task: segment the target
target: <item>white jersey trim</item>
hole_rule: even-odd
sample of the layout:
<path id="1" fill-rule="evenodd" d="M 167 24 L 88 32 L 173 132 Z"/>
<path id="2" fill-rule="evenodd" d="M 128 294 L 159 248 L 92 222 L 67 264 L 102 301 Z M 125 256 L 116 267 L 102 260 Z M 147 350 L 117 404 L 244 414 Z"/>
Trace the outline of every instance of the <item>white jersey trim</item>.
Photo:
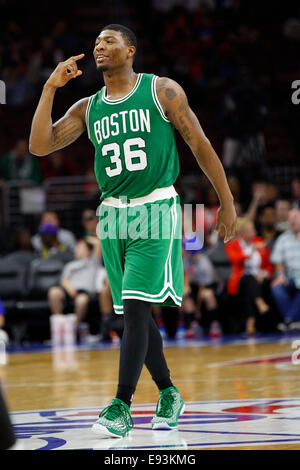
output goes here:
<path id="1" fill-rule="evenodd" d="M 140 84 L 142 79 L 143 73 L 139 73 L 135 84 L 133 88 L 127 95 L 122 98 L 115 100 L 111 100 L 109 99 L 105 96 L 106 92 L 106 86 L 104 86 L 102 96 L 102 100 L 107 104 L 113 105 L 122 103 L 128 99 L 135 93 L 138 88 Z"/>
<path id="2" fill-rule="evenodd" d="M 158 78 L 159 78 L 158 76 L 154 76 L 152 80 L 151 89 L 153 100 L 160 114 L 164 121 L 170 123 L 170 122 L 164 112 L 160 103 L 157 95 L 156 84 Z"/>
<path id="3" fill-rule="evenodd" d="M 118 208 L 133 207 L 137 205 L 142 205 L 142 204 L 155 202 L 160 200 L 169 199 L 178 195 L 173 185 L 162 188 L 157 188 L 153 191 L 147 195 L 142 197 L 136 198 L 129 198 L 130 203 L 124 203 L 121 196 L 120 198 L 111 197 L 105 198 L 102 203 L 102 204 Z"/>
<path id="4" fill-rule="evenodd" d="M 86 109 L 85 118 L 87 130 L 88 136 L 90 140 L 89 120 L 89 114 L 92 102 L 96 94 L 95 94 L 91 96 L 90 95 Z"/>

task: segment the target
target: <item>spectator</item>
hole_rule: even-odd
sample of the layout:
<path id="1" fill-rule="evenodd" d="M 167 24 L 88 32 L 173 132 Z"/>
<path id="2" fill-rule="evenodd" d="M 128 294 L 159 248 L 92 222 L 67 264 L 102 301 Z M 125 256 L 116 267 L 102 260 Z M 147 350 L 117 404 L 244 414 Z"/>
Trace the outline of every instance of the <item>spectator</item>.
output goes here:
<path id="1" fill-rule="evenodd" d="M 41 226 L 45 224 L 49 224 L 57 228 L 56 233 L 57 238 L 58 242 L 71 250 L 74 250 L 76 243 L 76 239 L 73 233 L 66 229 L 60 227 L 60 221 L 57 214 L 52 211 L 47 211 L 42 214 L 40 224 Z M 34 248 L 37 252 L 41 252 L 43 248 L 41 233 L 36 233 L 32 238 L 32 243 Z"/>
<path id="2" fill-rule="evenodd" d="M 86 208 L 82 213 L 82 218 L 81 218 L 83 230 L 84 232 L 84 236 L 97 236 L 98 217 L 97 216 L 94 210 L 92 209 Z"/>
<path id="3" fill-rule="evenodd" d="M 251 185 L 252 198 L 248 206 L 246 211 L 244 211 L 244 216 L 254 222 L 256 218 L 258 209 L 263 206 L 270 202 L 268 198 L 268 183 L 263 180 L 254 180 Z"/>
<path id="4" fill-rule="evenodd" d="M 118 315 L 114 312 L 111 292 L 110 287 L 107 276 L 105 276 L 103 286 L 99 294 L 99 305 L 101 314 L 100 337 L 100 341 L 109 342 L 111 341 L 111 332 L 114 331 L 121 337 L 123 332 L 123 315 Z M 102 273 L 102 271 L 99 272 Z"/>
<path id="5" fill-rule="evenodd" d="M 294 178 L 291 183 L 291 191 L 292 203 L 300 204 L 300 178 Z"/>
<path id="6" fill-rule="evenodd" d="M 265 241 L 268 247 L 270 252 L 271 252 L 274 244 L 277 238 L 281 232 L 277 230 L 275 225 L 276 221 L 276 214 L 275 209 L 273 204 L 267 204 L 259 208 L 257 216 L 258 228 L 258 235 L 262 237 Z"/>
<path id="7" fill-rule="evenodd" d="M 11 106 L 20 106 L 25 105 L 31 102 L 34 96 L 34 90 L 26 74 L 24 73 L 24 69 L 20 63 L 11 60 L 10 62 L 4 71 L 2 77 L 6 85 L 6 103 Z"/>
<path id="8" fill-rule="evenodd" d="M 29 229 L 25 227 L 21 227 L 16 230 L 13 241 L 12 250 L 15 252 L 33 252 L 34 250 L 31 239 L 31 234 Z"/>
<path id="9" fill-rule="evenodd" d="M 49 223 L 45 223 L 40 226 L 39 230 L 39 234 L 41 238 L 41 249 L 39 250 L 39 254 L 42 258 L 46 258 L 55 257 L 60 259 L 65 262 L 70 261 L 73 257 L 73 251 L 67 246 L 59 241 L 57 235 L 58 230 L 57 226 Z"/>
<path id="10" fill-rule="evenodd" d="M 41 159 L 41 168 L 43 176 L 43 180 L 50 178 L 70 176 L 78 175 L 80 172 L 75 163 L 65 155 L 62 151 L 58 150 L 49 156 L 45 158 Z"/>
<path id="11" fill-rule="evenodd" d="M 298 327 L 297 322 L 300 322 L 300 209 L 294 208 L 289 211 L 289 219 L 290 229 L 281 234 L 278 238 L 276 242 L 271 255 L 271 259 L 275 266 L 275 278 L 272 283 L 272 292 L 281 314 L 284 322 L 279 325 L 279 329 L 283 331 L 289 327 L 291 328 Z"/>
<path id="12" fill-rule="evenodd" d="M 104 269 L 99 262 L 100 250 L 100 244 L 99 240 L 93 237 L 88 237 L 77 242 L 75 250 L 75 260 L 66 264 L 61 276 L 61 282 L 59 286 L 51 287 L 48 292 L 48 298 L 52 316 L 61 316 L 64 310 L 65 302 L 67 302 L 67 308 L 70 308 L 70 304 L 74 304 L 74 311 L 76 319 L 76 325 L 77 327 L 86 315 L 89 303 L 92 296 L 100 292 L 103 288 L 106 275 Z"/>
<path id="13" fill-rule="evenodd" d="M 275 209 L 276 221 L 275 226 L 277 231 L 282 232 L 283 232 L 289 229 L 289 211 L 291 207 L 291 204 L 289 200 L 285 199 L 278 199 L 275 203 Z"/>
<path id="14" fill-rule="evenodd" d="M 228 292 L 231 296 L 239 296 L 242 300 L 246 317 L 246 332 L 249 334 L 254 334 L 256 330 L 256 321 L 257 313 L 262 315 L 269 311 L 271 307 L 265 302 L 264 293 L 267 281 L 271 278 L 272 266 L 270 262 L 270 255 L 269 250 L 263 238 L 256 235 L 254 224 L 252 221 L 246 218 L 238 218 L 237 234 L 237 238 L 231 241 L 224 246 L 232 266 L 232 272 L 229 278 L 227 286 Z"/>
<path id="15" fill-rule="evenodd" d="M 239 84 L 227 92 L 224 99 L 224 121 L 227 128 L 223 149 L 223 163 L 226 168 L 231 170 L 242 168 L 247 168 L 247 176 L 252 178 L 259 173 L 263 165 L 265 154 L 265 144 L 263 132 L 267 113 L 267 108 L 264 95 L 262 91 L 254 82 L 250 75 L 249 70 L 241 69 L 239 79 Z"/>
<path id="16" fill-rule="evenodd" d="M 215 334 L 216 330 L 220 330 L 220 326 L 218 320 L 218 314 L 217 295 L 219 284 L 219 280 L 215 270 L 210 260 L 205 254 L 201 252 L 202 248 L 202 244 L 200 240 L 197 236 L 192 244 L 190 240 L 184 239 L 183 244 L 184 252 L 183 250 L 184 271 L 185 275 L 184 292 L 182 306 L 182 311 L 184 312 L 185 324 L 188 329 L 187 334 L 189 337 L 192 333 L 190 327 L 193 329 L 195 325 L 194 321 L 201 323 L 204 327 L 208 328 L 211 335 Z"/>
<path id="17" fill-rule="evenodd" d="M 30 79 L 33 84 L 38 84 L 46 80 L 53 71 L 57 65 L 60 61 L 64 60 L 62 51 L 54 47 L 53 41 L 50 36 L 46 36 L 41 38 L 40 37 L 39 48 L 34 54 L 32 54 L 29 62 L 28 73 Z"/>
<path id="18" fill-rule="evenodd" d="M 22 140 L 18 140 L 14 148 L 9 152 L 1 158 L 0 165 L 0 179 L 4 179 L 5 181 L 16 180 L 22 181 L 23 180 L 27 180 L 34 184 L 37 184 L 41 182 L 41 174 L 38 162 L 37 157 L 33 157 L 28 150 L 28 142 L 24 139 L 20 139 Z"/>

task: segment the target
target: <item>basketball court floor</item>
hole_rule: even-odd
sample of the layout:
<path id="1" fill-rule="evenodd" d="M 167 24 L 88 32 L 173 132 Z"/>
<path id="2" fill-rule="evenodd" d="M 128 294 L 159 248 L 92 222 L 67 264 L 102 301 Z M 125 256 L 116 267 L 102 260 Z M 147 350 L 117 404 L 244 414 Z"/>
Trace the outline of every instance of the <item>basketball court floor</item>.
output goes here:
<path id="1" fill-rule="evenodd" d="M 165 351 L 174 384 L 178 387 L 186 403 L 186 409 L 179 421 L 179 430 L 167 431 L 152 431 L 150 421 L 154 413 L 158 394 L 147 370 L 143 370 L 133 402 L 132 411 L 135 426 L 128 437 L 102 439 L 92 433 L 91 428 L 101 409 L 108 404 L 115 393 L 118 374 L 118 341 L 107 347 L 96 344 L 79 346 L 75 348 L 53 350 L 50 346 L 21 348 L 7 353 L 7 365 L 0 365 L 0 375 L 4 384 L 7 402 L 20 446 L 25 450 L 104 449 L 110 450 L 201 449 L 300 449 L 300 335 L 285 335 L 259 336 L 250 339 L 242 336 L 216 340 L 177 340 L 165 344 Z"/>

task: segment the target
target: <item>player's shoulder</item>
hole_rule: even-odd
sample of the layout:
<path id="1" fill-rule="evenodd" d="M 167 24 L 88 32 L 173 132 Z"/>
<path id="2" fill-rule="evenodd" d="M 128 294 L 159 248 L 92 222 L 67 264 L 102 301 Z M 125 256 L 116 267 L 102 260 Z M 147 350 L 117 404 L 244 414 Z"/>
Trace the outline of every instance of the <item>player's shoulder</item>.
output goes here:
<path id="1" fill-rule="evenodd" d="M 169 77 L 162 76 L 158 76 L 156 81 L 157 87 L 157 88 L 161 88 L 172 87 L 170 88 L 176 87 L 174 88 L 180 87 L 179 83 Z"/>
<path id="2" fill-rule="evenodd" d="M 87 108 L 91 96 L 89 96 L 87 97 L 81 98 L 81 99 L 77 101 L 69 108 L 68 113 L 74 116 L 77 116 L 83 119 L 84 121 L 85 117 Z"/>
<path id="3" fill-rule="evenodd" d="M 156 90 L 159 97 L 164 98 L 164 97 L 168 99 L 169 100 L 171 100 L 177 96 L 183 95 L 185 94 L 183 89 L 179 83 L 169 77 L 158 77 L 156 81 Z"/>

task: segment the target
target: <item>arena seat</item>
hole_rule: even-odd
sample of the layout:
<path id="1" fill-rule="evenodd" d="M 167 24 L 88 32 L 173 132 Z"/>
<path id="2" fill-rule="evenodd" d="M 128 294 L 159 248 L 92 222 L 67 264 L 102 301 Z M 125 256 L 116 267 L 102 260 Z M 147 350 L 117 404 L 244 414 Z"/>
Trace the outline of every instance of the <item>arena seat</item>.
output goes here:
<path id="1" fill-rule="evenodd" d="M 32 300 L 34 299 L 43 300 L 47 301 L 47 295 L 49 288 L 55 285 L 59 284 L 61 275 L 64 265 L 63 261 L 56 259 L 49 258 L 47 259 L 39 259 L 33 260 L 31 264 L 29 269 L 28 288 L 27 297 Z"/>
<path id="2" fill-rule="evenodd" d="M 26 267 L 23 265 L 13 260 L 6 260 L 5 263 L 2 257 L 0 264 L 0 296 L 3 301 L 4 307 L 7 309 L 15 305 L 16 301 L 24 297 L 26 290 Z"/>
<path id="3" fill-rule="evenodd" d="M 11 253 L 10 253 L 2 258 L 1 262 L 2 261 L 5 263 L 11 261 L 15 262 L 22 265 L 23 266 L 28 269 L 32 261 L 37 258 L 37 255 L 32 252 L 26 251 L 16 251 Z"/>

